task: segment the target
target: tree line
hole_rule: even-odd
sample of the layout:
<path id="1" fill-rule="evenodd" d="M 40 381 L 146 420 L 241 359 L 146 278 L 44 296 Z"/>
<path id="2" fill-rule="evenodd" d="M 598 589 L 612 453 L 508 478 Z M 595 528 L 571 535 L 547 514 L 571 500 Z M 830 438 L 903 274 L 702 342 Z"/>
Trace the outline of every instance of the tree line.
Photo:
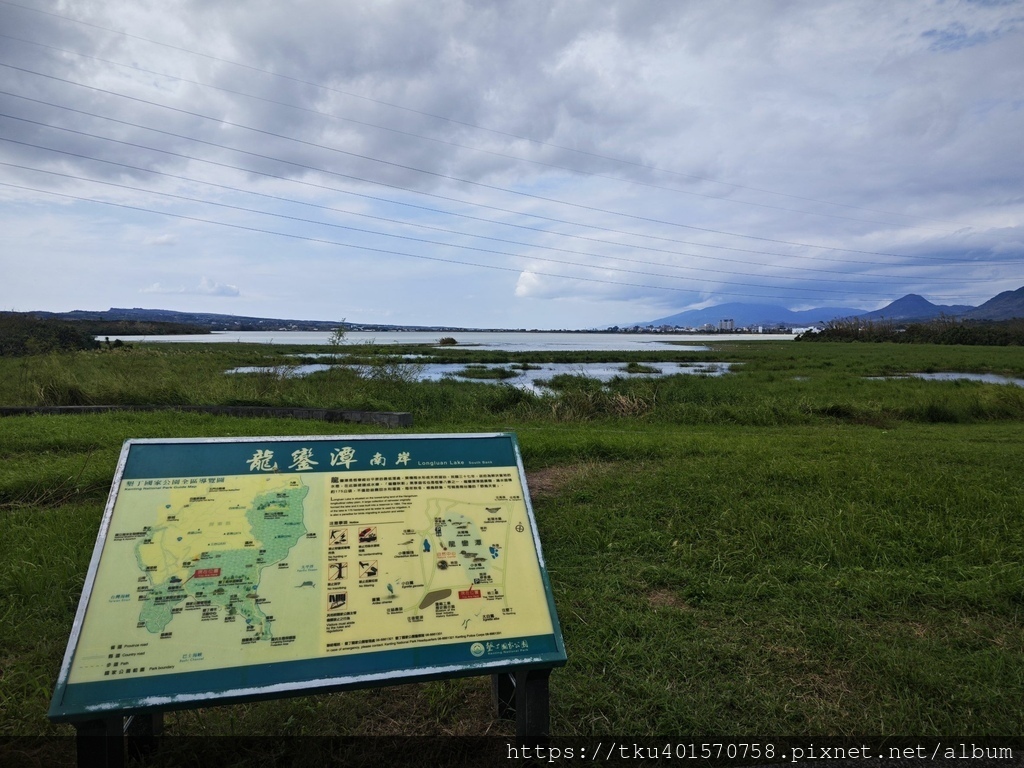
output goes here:
<path id="1" fill-rule="evenodd" d="M 875 321 L 856 318 L 832 320 L 819 329 L 806 332 L 797 336 L 796 341 L 825 342 L 831 341 L 852 342 L 883 342 L 955 345 L 1004 346 L 1024 345 L 1024 319 L 1020 318 L 1006 321 L 989 321 L 967 322 L 945 318 L 939 318 L 931 321 L 902 324 L 884 320 Z"/>
<path id="2" fill-rule="evenodd" d="M 206 329 L 184 324 L 147 321 L 120 321 L 66 320 L 55 318 L 41 318 L 28 313 L 0 312 L 0 356 L 16 356 L 96 349 L 102 346 L 97 337 L 116 335 L 155 335 L 193 333 L 207 333 Z M 109 346 L 122 346 L 121 342 L 116 340 Z"/>

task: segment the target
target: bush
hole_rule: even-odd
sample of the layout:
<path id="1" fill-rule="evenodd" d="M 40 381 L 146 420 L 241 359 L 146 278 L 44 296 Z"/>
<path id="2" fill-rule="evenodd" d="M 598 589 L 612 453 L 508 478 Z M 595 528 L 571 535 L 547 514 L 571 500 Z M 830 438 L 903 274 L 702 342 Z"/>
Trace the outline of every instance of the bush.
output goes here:
<path id="1" fill-rule="evenodd" d="M 926 322 L 920 322 L 898 325 L 890 321 L 875 321 L 850 318 L 830 321 L 821 330 L 804 333 L 796 337 L 796 341 L 862 341 L 954 345 L 1001 346 L 1024 345 L 1024 320 L 1018 319 L 997 322 L 977 321 L 958 322 L 947 318 L 940 318 Z"/>
<path id="2" fill-rule="evenodd" d="M 73 322 L 53 319 L 39 319 L 27 314 L 13 313 L 0 313 L 0 355 L 13 357 L 54 352 L 72 351 L 99 348 L 99 344 L 88 330 Z"/>

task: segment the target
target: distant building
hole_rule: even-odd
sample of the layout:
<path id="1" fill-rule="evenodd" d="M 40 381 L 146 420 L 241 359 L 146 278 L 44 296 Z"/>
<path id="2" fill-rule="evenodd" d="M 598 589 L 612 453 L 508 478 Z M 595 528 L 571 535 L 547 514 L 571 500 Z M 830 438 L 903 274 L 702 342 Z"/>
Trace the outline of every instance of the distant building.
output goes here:
<path id="1" fill-rule="evenodd" d="M 719 331 L 734 331 L 735 327 L 734 320 L 732 319 L 723 319 L 719 321 L 719 325 L 718 327 Z"/>

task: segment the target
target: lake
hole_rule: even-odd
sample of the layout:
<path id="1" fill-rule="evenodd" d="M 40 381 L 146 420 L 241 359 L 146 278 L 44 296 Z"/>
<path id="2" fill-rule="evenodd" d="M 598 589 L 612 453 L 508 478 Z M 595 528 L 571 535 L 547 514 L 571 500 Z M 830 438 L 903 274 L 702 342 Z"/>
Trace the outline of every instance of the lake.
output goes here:
<path id="1" fill-rule="evenodd" d="M 346 344 L 375 344 L 388 345 L 411 344 L 437 344 L 440 338 L 447 336 L 455 338 L 460 346 L 486 350 L 515 351 L 635 351 L 652 350 L 707 351 L 706 344 L 724 341 L 749 341 L 792 340 L 795 336 L 787 334 L 627 334 L 605 333 L 473 331 L 463 332 L 392 331 L 388 332 L 353 332 L 346 335 Z M 219 332 L 197 335 L 114 336 L 109 338 L 130 342 L 190 343 L 243 343 L 297 345 L 328 345 L 331 332 L 263 331 L 257 332 Z"/>

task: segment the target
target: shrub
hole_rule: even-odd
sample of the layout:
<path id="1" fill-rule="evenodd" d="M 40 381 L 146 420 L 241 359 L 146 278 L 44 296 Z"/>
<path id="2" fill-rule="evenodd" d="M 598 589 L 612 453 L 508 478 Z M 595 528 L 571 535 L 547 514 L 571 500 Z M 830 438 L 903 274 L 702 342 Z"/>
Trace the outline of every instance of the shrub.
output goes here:
<path id="1" fill-rule="evenodd" d="M 73 322 L 53 319 L 39 319 L 26 314 L 12 313 L 0 313 L 0 356 L 9 356 L 13 357 L 53 352 L 95 349 L 100 346 L 93 336 L 85 329 Z"/>

